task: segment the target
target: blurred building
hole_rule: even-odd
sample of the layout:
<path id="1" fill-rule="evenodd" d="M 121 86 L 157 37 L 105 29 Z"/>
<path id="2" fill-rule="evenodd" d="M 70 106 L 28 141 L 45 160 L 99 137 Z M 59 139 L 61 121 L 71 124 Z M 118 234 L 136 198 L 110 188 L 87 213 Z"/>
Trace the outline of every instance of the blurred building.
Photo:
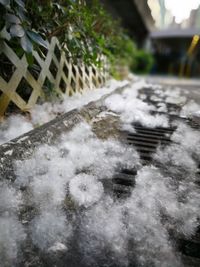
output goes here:
<path id="1" fill-rule="evenodd" d="M 135 41 L 138 45 L 140 47 L 142 47 L 146 41 L 147 38 L 149 34 L 154 28 L 155 21 L 154 20 L 152 16 L 150 8 L 146 0 L 101 0 L 101 1 L 107 10 L 111 13 L 114 18 L 119 19 L 121 20 L 122 26 L 126 29 L 128 33 Z"/>
<path id="2" fill-rule="evenodd" d="M 152 72 L 155 73 L 185 76 L 200 76 L 200 43 L 199 39 L 200 31 L 200 8 L 197 8 L 200 0 L 120 0 L 101 0 L 102 3 L 113 17 L 121 20 L 122 26 L 126 29 L 128 34 L 133 38 L 139 47 L 149 49 L 154 54 L 155 60 L 155 64 Z M 170 10 L 169 6 L 176 7 L 179 16 L 174 16 L 174 10 Z M 196 5 L 194 10 L 186 8 L 190 3 L 190 2 Z"/>
<path id="3" fill-rule="evenodd" d="M 157 73 L 175 75 L 191 77 L 192 76 L 200 76 L 200 43 L 199 39 L 200 31 L 200 9 L 199 7 L 195 9 L 191 10 L 190 14 L 188 18 L 184 19 L 177 23 L 177 19 L 170 10 L 166 8 L 166 0 L 148 0 L 148 4 L 151 10 L 155 23 L 156 29 L 150 32 L 149 36 L 151 41 L 151 49 L 154 54 L 156 60 L 153 72 Z M 179 18 L 180 18 L 182 10 L 182 6 L 178 6 Z M 174 4 L 177 1 L 177 0 L 174 0 Z"/>

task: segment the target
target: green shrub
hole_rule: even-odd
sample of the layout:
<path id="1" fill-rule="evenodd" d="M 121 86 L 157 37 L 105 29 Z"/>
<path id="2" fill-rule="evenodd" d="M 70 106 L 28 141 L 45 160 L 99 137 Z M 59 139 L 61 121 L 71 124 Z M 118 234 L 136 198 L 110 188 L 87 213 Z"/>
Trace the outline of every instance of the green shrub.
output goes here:
<path id="1" fill-rule="evenodd" d="M 87 64 L 94 64 L 97 66 L 101 66 L 100 55 L 105 55 L 110 63 L 110 68 L 112 76 L 119 77 L 116 66 L 126 66 L 138 72 L 147 72 L 150 68 L 152 64 L 152 57 L 147 53 L 142 50 L 138 51 L 135 44 L 120 25 L 120 22 L 113 19 L 105 10 L 98 0 L 91 0 L 86 2 L 78 0 L 42 0 L 44 1 L 36 0 L 0 0 L 0 15 L 2 19 L 0 22 L 0 31 L 4 28 L 7 30 L 8 36 L 6 40 L 20 57 L 25 52 L 29 65 L 33 64 L 33 59 L 32 55 L 34 48 L 43 56 L 42 50 L 48 46 L 48 42 L 54 35 L 58 38 L 62 48 L 64 49 L 68 57 L 75 62 L 83 61 Z M 6 38 L 2 36 L 0 34 L 0 38 Z"/>
<path id="2" fill-rule="evenodd" d="M 136 54 L 135 55 L 135 64 L 131 66 L 131 70 L 136 73 L 141 74 L 146 74 L 150 72 L 154 63 L 154 60 L 152 54 L 144 50 L 137 50 Z"/>

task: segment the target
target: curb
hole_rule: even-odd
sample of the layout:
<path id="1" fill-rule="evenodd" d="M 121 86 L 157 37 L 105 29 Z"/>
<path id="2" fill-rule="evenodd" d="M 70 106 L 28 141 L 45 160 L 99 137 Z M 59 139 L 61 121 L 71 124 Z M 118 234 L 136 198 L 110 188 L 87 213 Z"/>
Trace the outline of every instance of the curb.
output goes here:
<path id="1" fill-rule="evenodd" d="M 28 157 L 32 154 L 35 148 L 42 144 L 54 144 L 59 137 L 62 133 L 70 131 L 75 125 L 85 120 L 89 122 L 98 114 L 107 109 L 104 105 L 104 100 L 108 97 L 114 93 L 120 93 L 131 84 L 129 83 L 118 88 L 110 93 L 103 96 L 97 101 L 93 101 L 82 107 L 80 110 L 76 109 L 70 111 L 62 115 L 57 116 L 56 118 L 10 141 L 4 144 L 0 145 L 0 180 L 5 179 L 11 180 L 15 180 L 15 177 L 13 165 L 13 161 L 26 159 Z"/>

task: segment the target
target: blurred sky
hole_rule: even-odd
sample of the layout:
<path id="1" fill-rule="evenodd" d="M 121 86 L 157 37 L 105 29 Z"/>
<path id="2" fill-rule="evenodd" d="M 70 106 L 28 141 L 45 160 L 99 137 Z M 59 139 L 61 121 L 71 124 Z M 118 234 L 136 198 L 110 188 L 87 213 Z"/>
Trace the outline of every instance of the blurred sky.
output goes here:
<path id="1" fill-rule="evenodd" d="M 151 8 L 152 14 L 156 22 L 156 26 L 159 28 L 163 28 L 174 27 L 178 26 L 184 28 L 191 27 L 200 28 L 200 0 L 148 0 L 149 7 Z"/>

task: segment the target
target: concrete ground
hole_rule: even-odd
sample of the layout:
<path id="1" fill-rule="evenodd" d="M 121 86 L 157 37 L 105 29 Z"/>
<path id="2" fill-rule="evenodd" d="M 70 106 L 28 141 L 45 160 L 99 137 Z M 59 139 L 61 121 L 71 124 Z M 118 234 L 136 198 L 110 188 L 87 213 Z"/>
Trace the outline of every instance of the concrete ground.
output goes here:
<path id="1" fill-rule="evenodd" d="M 1 180 L 15 180 L 15 176 L 12 163 L 17 159 L 24 159 L 32 154 L 34 149 L 44 143 L 51 144 L 49 145 L 56 143 L 57 138 L 64 132 L 70 131 L 74 125 L 83 121 L 88 121 L 97 137 L 102 140 L 106 140 L 109 138 L 114 138 L 127 144 L 128 143 L 137 147 L 138 152 L 141 156 L 144 166 L 150 166 L 153 162 L 151 156 L 147 156 L 149 148 L 140 142 L 140 136 L 150 134 L 151 139 L 161 136 L 162 132 L 165 131 L 165 127 L 161 129 L 158 127 L 157 132 L 153 131 L 149 128 L 141 126 L 135 125 L 136 129 L 136 133 L 129 133 L 122 129 L 122 122 L 119 115 L 105 107 L 105 97 L 99 101 L 89 104 L 79 111 L 76 110 L 61 116 L 41 127 L 28 133 L 5 145 L 1 146 L 0 157 L 0 174 Z M 147 82 L 153 84 L 160 84 L 163 91 L 168 89 L 173 92 L 174 88 L 179 88 L 188 101 L 193 100 L 200 104 L 200 84 L 198 80 L 181 80 L 173 78 L 153 77 L 145 77 Z M 179 236 L 175 236 L 173 245 L 179 249 L 182 254 L 182 259 L 183 267 L 200 267 L 200 244 L 199 233 L 194 237 L 196 238 L 184 239 Z M 34 247 L 29 250 L 23 263 L 16 265 L 21 267 L 26 266 L 32 267 L 41 266 L 50 267 L 53 261 L 55 267 L 65 266 L 66 262 L 62 261 L 69 257 L 58 251 L 55 258 L 51 258 L 46 254 L 42 252 L 38 252 L 37 248 Z M 88 265 L 78 260 L 74 262 L 80 267 L 88 267 Z M 120 263 L 109 265 L 109 263 L 104 264 L 100 261 L 102 265 L 98 265 L 99 267 L 106 266 L 119 266 Z M 124 193 L 123 184 L 122 189 L 118 187 L 119 199 Z M 144 94 L 150 92 L 150 98 L 152 95 L 151 89 L 146 88 L 142 94 Z M 135 266 L 140 267 L 145 265 L 131 263 L 127 266 Z M 27 209 L 21 216 L 26 219 L 28 213 Z M 117 93 L 120 94 L 127 88 L 119 88 Z M 175 104 L 172 108 L 179 110 L 181 106 Z M 125 176 L 129 176 L 129 180 L 134 177 L 133 173 L 124 175 Z M 134 137 L 137 137 L 139 141 L 135 142 L 129 140 Z M 66 266 L 75 267 L 73 260 Z M 195 124 L 196 130 L 199 130 L 200 124 L 199 126 Z M 169 266 L 164 264 L 160 266 L 156 265 L 156 267 Z M 165 138 L 164 142 L 168 142 L 167 138 Z M 139 129 L 141 132 L 137 133 L 137 129 Z M 128 139 L 127 136 L 133 136 Z M 162 138 L 167 136 L 162 135 Z M 110 189 L 113 190 L 114 186 Z M 171 131 L 171 129 L 166 130 Z M 116 92 L 111 93 L 115 94 Z"/>
<path id="2" fill-rule="evenodd" d="M 160 84 L 165 86 L 168 87 L 168 86 L 173 87 L 177 87 L 184 91 L 186 90 L 188 92 L 187 97 L 189 99 L 193 99 L 198 103 L 200 103 L 200 79 L 188 79 L 173 77 L 169 77 L 163 76 L 165 77 L 159 76 L 149 76 L 145 77 L 143 76 L 146 80 L 148 82 L 154 84 Z M 183 93 L 184 95 L 184 92 Z"/>

